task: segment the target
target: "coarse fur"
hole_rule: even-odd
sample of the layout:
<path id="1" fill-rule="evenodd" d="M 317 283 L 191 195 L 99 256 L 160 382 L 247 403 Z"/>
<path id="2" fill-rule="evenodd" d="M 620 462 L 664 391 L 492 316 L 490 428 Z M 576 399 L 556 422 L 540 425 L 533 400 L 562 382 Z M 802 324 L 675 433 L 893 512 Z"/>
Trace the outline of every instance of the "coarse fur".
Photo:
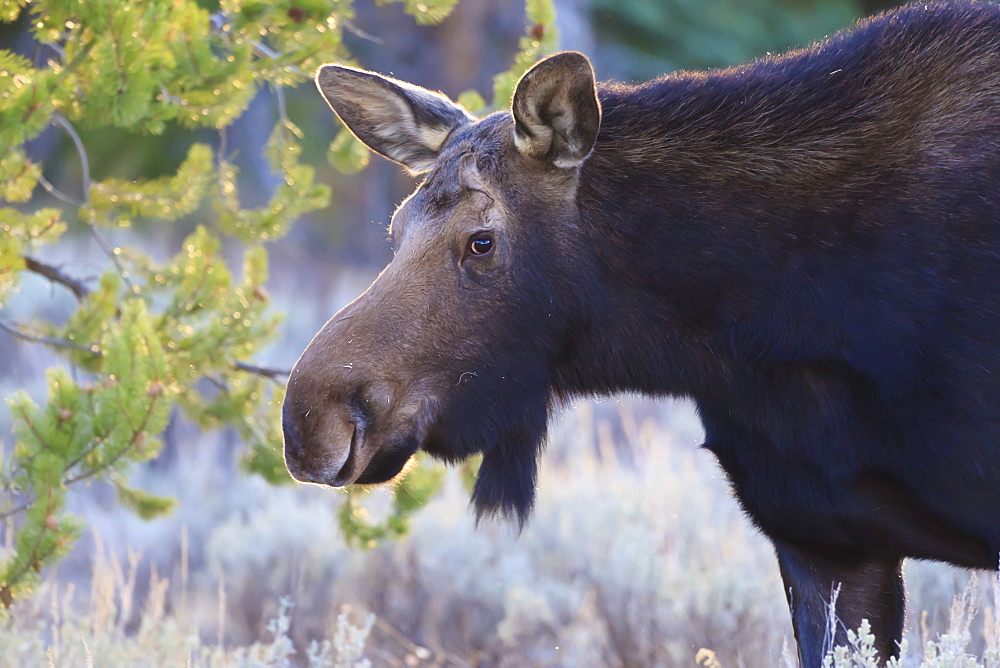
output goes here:
<path id="1" fill-rule="evenodd" d="M 676 73 L 639 86 L 595 85 L 590 63 L 578 53 L 560 53 L 538 64 L 519 82 L 510 111 L 475 119 L 439 95 L 358 70 L 325 65 L 318 77 L 320 90 L 351 130 L 374 150 L 428 176 L 392 218 L 394 259 L 366 293 L 331 319 L 292 370 L 284 412 L 286 462 L 295 478 L 325 484 L 377 483 L 394 477 L 418 448 L 451 462 L 481 451 L 484 457 L 472 499 L 479 515 L 529 516 L 538 460 L 553 402 L 622 391 L 693 397 L 706 430 L 706 447 L 716 454 L 747 514 L 775 545 L 804 666 L 819 666 L 829 644 L 868 617 L 882 658 L 895 654 L 905 618 L 900 562 L 905 557 L 941 560 L 972 568 L 996 568 L 1000 545 L 1000 202 L 1000 6 L 988 2 L 917 3 L 866 21 L 815 46 L 723 71 Z M 827 604 L 839 584 L 837 638 L 826 638 Z"/>

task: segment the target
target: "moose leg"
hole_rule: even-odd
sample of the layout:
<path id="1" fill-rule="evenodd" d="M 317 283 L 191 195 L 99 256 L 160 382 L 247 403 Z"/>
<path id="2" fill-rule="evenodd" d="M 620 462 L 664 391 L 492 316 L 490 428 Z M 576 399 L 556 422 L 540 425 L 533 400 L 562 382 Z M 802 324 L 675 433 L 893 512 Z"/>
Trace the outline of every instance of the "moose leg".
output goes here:
<path id="1" fill-rule="evenodd" d="M 900 558 L 876 558 L 846 559 L 824 556 L 780 542 L 774 541 L 797 640 L 801 668 L 820 668 L 824 654 L 834 646 L 847 644 L 846 630 L 857 630 L 864 618 L 869 620 L 880 659 L 884 661 L 898 653 L 898 644 L 903 631 L 905 599 Z M 836 621 L 831 638 L 829 603 L 839 587 L 836 597 Z"/>

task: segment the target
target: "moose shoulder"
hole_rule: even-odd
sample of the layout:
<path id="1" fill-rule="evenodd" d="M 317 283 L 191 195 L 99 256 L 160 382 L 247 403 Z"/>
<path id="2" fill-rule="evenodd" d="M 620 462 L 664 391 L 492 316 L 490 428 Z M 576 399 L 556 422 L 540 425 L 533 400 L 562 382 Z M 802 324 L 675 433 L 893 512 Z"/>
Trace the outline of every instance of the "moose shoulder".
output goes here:
<path id="1" fill-rule="evenodd" d="M 427 178 L 392 216 L 394 259 L 369 289 L 329 321 L 304 352 L 291 374 L 284 409 L 285 455 L 290 472 L 300 480 L 335 486 L 384 482 L 396 476 L 418 448 L 448 461 L 484 454 L 472 498 L 478 514 L 514 514 L 522 523 L 532 508 L 538 455 L 553 403 L 579 396 L 627 391 L 693 397 L 705 426 L 708 448 L 718 457 L 748 515 L 775 544 L 804 666 L 821 665 L 831 589 L 839 583 L 839 632 L 870 619 L 882 658 L 896 653 L 904 618 L 903 557 L 941 560 L 972 568 L 996 568 L 1000 544 L 1000 83 L 1000 5 L 949 1 L 914 5 L 871 19 L 812 47 L 729 70 L 672 74 L 642 85 L 596 84 L 590 62 L 579 53 L 560 53 L 538 63 L 518 83 L 511 110 L 476 119 L 442 95 L 361 70 L 328 64 L 319 70 L 317 85 L 337 115 L 370 148 Z"/>

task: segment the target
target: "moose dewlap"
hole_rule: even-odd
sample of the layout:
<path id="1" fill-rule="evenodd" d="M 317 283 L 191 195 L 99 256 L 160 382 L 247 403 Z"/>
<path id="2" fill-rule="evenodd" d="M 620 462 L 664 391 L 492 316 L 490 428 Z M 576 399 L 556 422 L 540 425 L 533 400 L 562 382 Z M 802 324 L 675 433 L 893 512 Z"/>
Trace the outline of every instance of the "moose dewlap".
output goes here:
<path id="1" fill-rule="evenodd" d="M 419 448 L 450 462 L 484 454 L 472 500 L 479 515 L 503 514 L 524 521 L 532 507 L 538 455 L 553 404 L 576 397 L 625 391 L 691 397 L 697 405 L 708 440 L 751 520 L 774 541 L 804 666 L 821 665 L 831 590 L 840 583 L 837 636 L 869 618 L 883 658 L 895 653 L 904 620 L 903 557 L 933 559 L 976 568 L 996 568 L 1000 544 L 1000 80 L 1000 6 L 983 2 L 918 3 L 871 19 L 812 47 L 724 71 L 675 73 L 642 85 L 597 84 L 588 59 L 570 51 L 542 60 L 520 79 L 510 110 L 476 118 L 440 94 L 362 70 L 327 64 L 316 76 L 320 91 L 341 120 L 371 149 L 426 177 L 391 219 L 394 259 L 366 292 L 330 320 L 303 353 L 290 377 L 284 415 L 286 462 L 296 479 L 334 486 L 377 483 L 394 478 Z"/>

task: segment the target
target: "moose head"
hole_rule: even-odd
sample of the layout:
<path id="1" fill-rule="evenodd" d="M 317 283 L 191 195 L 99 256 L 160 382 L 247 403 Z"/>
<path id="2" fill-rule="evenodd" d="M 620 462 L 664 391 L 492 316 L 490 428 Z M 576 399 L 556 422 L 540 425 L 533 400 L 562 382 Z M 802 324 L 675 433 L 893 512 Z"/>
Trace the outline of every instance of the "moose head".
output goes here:
<path id="1" fill-rule="evenodd" d="M 472 498 L 478 515 L 515 515 L 522 523 L 532 507 L 538 455 L 554 399 L 574 392 L 575 367 L 581 363 L 580 333 L 587 328 L 586 302 L 599 298 L 592 270 L 594 249 L 578 222 L 576 200 L 580 169 L 596 142 L 601 115 L 592 66 L 583 55 L 566 51 L 539 62 L 518 82 L 511 112 L 496 112 L 479 120 L 441 94 L 363 70 L 335 65 L 322 66 L 316 78 L 318 88 L 338 117 L 367 147 L 425 179 L 392 215 L 390 233 L 394 258 L 365 293 L 332 317 L 304 351 L 290 375 L 283 413 L 286 464 L 295 479 L 332 486 L 378 483 L 395 478 L 418 449 L 452 463 L 479 452 L 484 456 Z"/>

